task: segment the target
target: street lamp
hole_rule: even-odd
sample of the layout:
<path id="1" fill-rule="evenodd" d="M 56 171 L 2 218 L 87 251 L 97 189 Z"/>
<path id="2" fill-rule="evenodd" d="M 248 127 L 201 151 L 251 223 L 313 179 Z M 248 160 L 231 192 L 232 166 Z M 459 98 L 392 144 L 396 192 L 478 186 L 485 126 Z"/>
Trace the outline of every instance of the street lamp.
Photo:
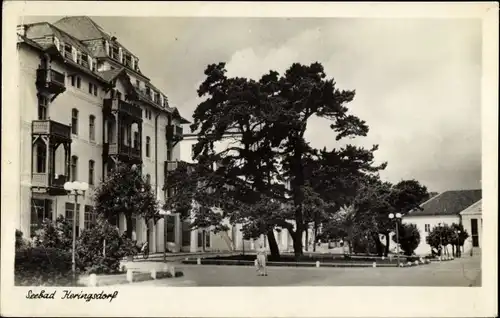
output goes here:
<path id="1" fill-rule="evenodd" d="M 84 197 L 85 193 L 88 189 L 88 184 L 85 182 L 72 181 L 74 182 L 66 182 L 64 185 L 64 189 L 67 191 L 68 195 L 74 195 L 75 203 L 73 213 L 72 237 L 72 268 L 73 280 L 76 281 L 76 264 L 75 260 L 76 246 L 76 221 L 78 201 L 78 196 Z"/>
<path id="2" fill-rule="evenodd" d="M 160 215 L 163 215 L 164 219 L 164 249 L 163 258 L 165 263 L 166 261 L 166 255 L 168 242 L 167 235 L 167 228 L 168 216 L 172 214 L 173 213 L 169 210 L 166 210 L 160 209 Z"/>
<path id="3" fill-rule="evenodd" d="M 398 224 L 402 217 L 402 214 L 400 213 L 395 213 L 397 214 L 390 213 L 388 218 L 395 222 L 396 240 L 397 241 L 396 248 L 397 264 L 398 268 L 400 266 L 399 253 L 399 237 Z"/>
<path id="4" fill-rule="evenodd" d="M 457 255 L 455 256 L 460 257 L 461 255 L 460 246 L 459 242 L 460 244 L 460 237 L 461 231 L 459 230 L 457 230 L 457 253 L 456 253 Z"/>

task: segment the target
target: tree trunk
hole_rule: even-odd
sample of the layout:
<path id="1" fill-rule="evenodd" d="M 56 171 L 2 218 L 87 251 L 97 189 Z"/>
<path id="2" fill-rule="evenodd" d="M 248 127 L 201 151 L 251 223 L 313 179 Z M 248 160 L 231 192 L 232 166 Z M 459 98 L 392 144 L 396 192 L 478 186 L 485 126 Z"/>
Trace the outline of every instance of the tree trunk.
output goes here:
<path id="1" fill-rule="evenodd" d="M 373 233 L 372 236 L 373 240 L 374 238 L 375 246 L 377 251 L 377 255 L 380 257 L 383 256 L 384 250 L 383 252 L 383 247 L 380 241 L 378 233 Z"/>
<path id="2" fill-rule="evenodd" d="M 302 238 L 302 234 L 303 232 L 301 226 L 298 226 L 296 231 L 293 233 L 292 238 L 293 243 L 294 253 L 296 259 L 300 258 L 303 254 Z"/>
<path id="3" fill-rule="evenodd" d="M 316 252 L 317 238 L 317 232 L 318 228 L 316 220 L 314 223 L 313 232 L 314 237 L 313 242 L 313 252 Z"/>
<path id="4" fill-rule="evenodd" d="M 385 233 L 386 240 L 386 244 L 384 254 L 385 257 L 387 257 L 389 253 L 390 242 L 389 233 Z"/>
<path id="5" fill-rule="evenodd" d="M 267 233 L 268 241 L 271 254 L 271 257 L 276 260 L 279 260 L 280 258 L 280 254 L 278 245 L 276 240 L 274 234 L 273 230 L 268 230 Z"/>
<path id="6" fill-rule="evenodd" d="M 126 235 L 128 239 L 132 239 L 132 235 L 133 231 L 132 226 L 132 216 L 130 215 L 126 215 Z"/>

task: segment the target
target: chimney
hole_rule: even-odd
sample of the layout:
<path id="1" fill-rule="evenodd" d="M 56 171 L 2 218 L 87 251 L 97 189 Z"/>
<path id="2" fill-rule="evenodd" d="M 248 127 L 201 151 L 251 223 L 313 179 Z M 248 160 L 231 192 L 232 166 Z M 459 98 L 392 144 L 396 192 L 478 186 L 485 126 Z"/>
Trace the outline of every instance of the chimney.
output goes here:
<path id="1" fill-rule="evenodd" d="M 17 34 L 22 36 L 25 37 L 26 35 L 26 25 L 18 25 L 17 28 Z"/>

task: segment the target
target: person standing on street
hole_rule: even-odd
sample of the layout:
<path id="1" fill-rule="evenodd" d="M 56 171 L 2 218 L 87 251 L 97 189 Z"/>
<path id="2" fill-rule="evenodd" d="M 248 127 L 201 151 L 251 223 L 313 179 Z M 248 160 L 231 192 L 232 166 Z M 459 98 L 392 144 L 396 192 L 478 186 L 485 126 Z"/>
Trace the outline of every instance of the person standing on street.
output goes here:
<path id="1" fill-rule="evenodd" d="M 257 268 L 258 276 L 267 276 L 267 268 L 266 266 L 267 252 L 263 244 L 264 243 L 260 243 L 257 249 L 257 260 L 256 258 L 257 264 Z"/>

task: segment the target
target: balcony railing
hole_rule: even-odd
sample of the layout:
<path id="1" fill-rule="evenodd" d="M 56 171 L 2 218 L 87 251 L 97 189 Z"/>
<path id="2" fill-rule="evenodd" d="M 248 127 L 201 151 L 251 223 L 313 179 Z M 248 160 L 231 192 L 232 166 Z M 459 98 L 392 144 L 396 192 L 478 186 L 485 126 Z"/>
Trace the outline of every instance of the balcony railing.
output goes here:
<path id="1" fill-rule="evenodd" d="M 50 89 L 60 90 L 64 90 L 65 88 L 65 75 L 52 69 L 38 69 L 37 72 L 37 84 L 41 85 Z"/>
<path id="2" fill-rule="evenodd" d="M 142 109 L 139 107 L 121 100 L 116 98 L 112 98 L 114 99 L 105 99 L 104 102 L 104 109 L 107 111 L 114 110 L 112 111 L 117 111 L 128 114 L 129 115 L 138 118 L 142 118 Z"/>
<path id="3" fill-rule="evenodd" d="M 183 127 L 181 126 L 172 125 L 168 125 L 166 131 L 166 139 L 169 140 L 181 140 L 183 137 Z"/>
<path id="4" fill-rule="evenodd" d="M 64 183 L 70 179 L 67 176 L 63 175 L 59 175 L 51 177 L 50 178 L 47 172 L 41 172 L 43 173 L 35 172 L 37 173 L 32 173 L 32 182 L 31 182 L 33 187 L 46 188 L 54 188 L 63 190 L 64 188 Z"/>
<path id="5" fill-rule="evenodd" d="M 178 166 L 179 162 L 177 161 L 165 161 L 165 163 L 166 171 L 169 172 L 176 170 Z"/>
<path id="6" fill-rule="evenodd" d="M 32 123 L 32 134 L 46 135 L 50 135 L 66 139 L 71 139 L 71 127 L 55 121 L 51 120 L 34 120 Z"/>
<path id="7" fill-rule="evenodd" d="M 108 154 L 111 155 L 126 156 L 135 159 L 139 159 L 142 157 L 141 154 L 141 149 L 136 147 L 131 147 L 124 144 L 116 143 L 109 143 L 111 144 L 107 144 Z"/>

